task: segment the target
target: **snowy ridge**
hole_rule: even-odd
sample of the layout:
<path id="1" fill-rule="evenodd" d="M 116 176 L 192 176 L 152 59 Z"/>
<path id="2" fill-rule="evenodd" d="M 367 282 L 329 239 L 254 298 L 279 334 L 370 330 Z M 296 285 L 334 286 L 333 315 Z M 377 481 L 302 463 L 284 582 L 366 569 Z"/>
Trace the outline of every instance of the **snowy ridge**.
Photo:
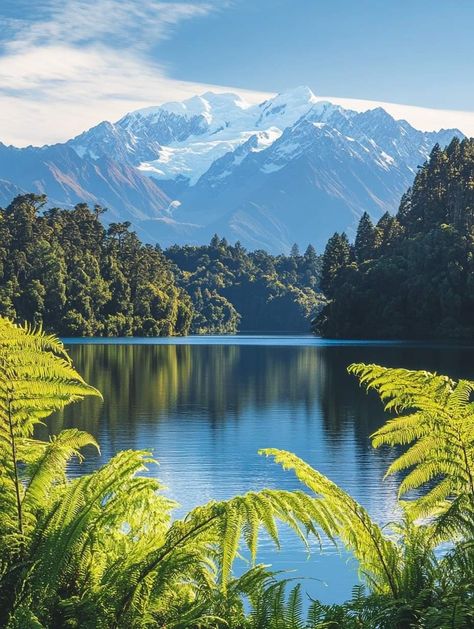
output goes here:
<path id="1" fill-rule="evenodd" d="M 454 136 L 463 137 L 457 129 L 423 133 L 402 120 L 396 120 L 380 107 L 359 113 L 320 99 L 307 87 L 300 87 L 275 96 L 259 104 L 249 104 L 236 94 L 207 92 L 180 102 L 172 102 L 131 112 L 115 123 L 103 122 L 66 143 L 48 147 L 19 149 L 0 145 L 0 163 L 2 170 L 0 202 L 9 203 L 9 190 L 47 191 L 53 204 L 68 207 L 83 201 L 109 208 L 104 220 L 130 220 L 143 239 L 166 246 L 175 243 L 204 243 L 216 232 L 232 240 L 240 239 L 245 246 L 278 252 L 288 250 L 295 241 L 302 247 L 311 242 L 320 250 L 335 230 L 353 234 L 359 215 L 367 210 L 376 221 L 384 212 L 396 212 L 402 194 L 412 183 L 418 166 L 424 163 L 436 142 L 445 147 Z"/>
<path id="2" fill-rule="evenodd" d="M 288 128 L 315 106 L 326 112 L 340 108 L 330 104 L 320 102 L 308 87 L 300 87 L 272 98 L 258 105 L 251 105 L 235 94 L 229 93 L 217 94 L 210 92 L 179 102 L 171 102 L 160 106 L 141 109 L 127 115 L 109 128 L 110 134 L 122 136 L 135 165 L 143 172 L 160 180 L 174 179 L 178 176 L 186 177 L 190 185 L 194 185 L 216 160 L 244 144 L 253 136 L 258 137 L 261 148 L 266 148 L 269 139 L 275 140 Z M 88 146 L 85 136 L 93 129 L 72 141 L 71 145 L 78 154 L 94 159 L 101 156 L 92 137 Z M 150 152 L 152 159 L 139 159 L 148 152 L 141 145 L 149 146 L 151 142 L 155 143 L 154 150 Z"/>
<path id="3" fill-rule="evenodd" d="M 115 124 L 103 123 L 69 143 L 79 156 L 95 160 L 111 152 L 159 182 L 179 179 L 194 187 L 208 173 L 210 184 L 213 177 L 215 183 L 230 175 L 246 156 L 239 150 L 243 145 L 247 154 L 266 150 L 284 135 L 286 145 L 279 148 L 270 161 L 270 153 L 261 168 L 263 173 L 277 172 L 289 160 L 294 159 L 320 134 L 342 133 L 346 142 L 354 144 L 349 150 L 355 156 L 367 152 L 379 167 L 386 169 L 402 164 L 414 172 L 420 160 L 424 162 L 437 138 L 433 137 L 442 134 L 448 138 L 458 132 L 449 130 L 438 133 L 421 133 L 404 121 L 396 121 L 380 107 L 360 113 L 318 99 L 308 87 L 303 86 L 280 94 L 257 105 L 250 104 L 236 94 L 207 92 L 180 102 L 172 102 L 135 111 L 125 116 Z M 226 159 L 228 168 L 224 170 L 215 167 L 225 155 L 236 153 L 232 159 Z M 289 133 L 294 137 L 287 141 Z M 312 127 L 305 125 L 310 120 Z"/>
<path id="4" fill-rule="evenodd" d="M 300 88 L 287 94 L 277 96 L 259 105 L 250 105 L 234 94 L 217 94 L 207 93 L 179 103 L 168 103 L 161 107 L 142 110 L 133 114 L 148 124 L 160 123 L 167 115 L 184 117 L 189 122 L 194 121 L 195 128 L 188 136 L 177 139 L 161 151 L 157 159 L 139 164 L 142 171 L 159 179 L 173 179 L 179 175 L 189 178 L 189 185 L 194 185 L 216 160 L 228 153 L 234 151 L 254 136 L 259 140 L 252 150 L 264 149 L 281 135 L 284 129 L 291 125 L 309 110 L 316 101 L 315 95 L 307 88 Z M 127 128 L 136 130 L 138 126 L 131 124 L 130 117 L 126 122 Z"/>

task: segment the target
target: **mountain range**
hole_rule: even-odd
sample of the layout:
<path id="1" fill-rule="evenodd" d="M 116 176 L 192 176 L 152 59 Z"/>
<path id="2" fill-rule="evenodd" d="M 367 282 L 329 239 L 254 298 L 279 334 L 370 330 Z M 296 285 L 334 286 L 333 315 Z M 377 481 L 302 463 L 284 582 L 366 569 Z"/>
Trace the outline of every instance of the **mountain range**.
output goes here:
<path id="1" fill-rule="evenodd" d="M 71 207 L 80 202 L 103 205 L 107 210 L 105 221 L 130 221 L 142 240 L 167 246 L 173 243 L 205 243 L 215 232 L 252 249 L 263 248 L 273 252 L 288 251 L 294 241 L 303 247 L 311 241 L 320 251 L 333 231 L 353 232 L 361 214 L 366 210 L 376 221 L 383 213 L 396 211 L 401 196 L 412 183 L 418 166 L 424 163 L 435 143 L 445 146 L 454 136 L 465 137 L 457 128 L 424 133 L 403 120 L 396 120 L 380 107 L 360 113 L 320 100 L 306 87 L 299 87 L 252 106 L 233 93 L 206 93 L 189 99 L 131 112 L 115 123 L 103 122 L 65 143 L 38 147 L 17 148 L 0 144 L 0 203 L 7 204 L 12 197 L 23 192 L 46 193 L 52 206 Z"/>

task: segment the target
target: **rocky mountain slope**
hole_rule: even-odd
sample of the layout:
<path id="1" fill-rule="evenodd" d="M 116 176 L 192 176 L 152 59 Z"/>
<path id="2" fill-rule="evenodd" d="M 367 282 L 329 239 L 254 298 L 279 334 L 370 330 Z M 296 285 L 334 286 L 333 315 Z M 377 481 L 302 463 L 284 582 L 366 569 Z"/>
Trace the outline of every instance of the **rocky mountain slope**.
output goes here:
<path id="1" fill-rule="evenodd" d="M 252 106 L 233 94 L 207 93 L 187 100 L 132 112 L 115 123 L 103 122 L 64 144 L 21 149 L 0 145 L 0 201 L 5 204 L 17 190 L 47 192 L 51 204 L 72 205 L 78 202 L 98 203 L 109 208 L 106 221 L 130 220 L 142 239 L 167 245 L 176 242 L 207 242 L 214 232 L 253 248 L 286 252 L 294 241 L 304 247 L 310 240 L 320 249 L 334 230 L 353 231 L 362 212 L 366 210 L 376 219 L 386 211 L 396 211 L 402 193 L 412 184 L 417 167 L 424 162 L 435 144 L 446 145 L 454 135 L 462 137 L 460 131 L 420 132 L 404 121 L 396 121 L 381 108 L 359 113 L 317 99 L 308 88 L 301 87 Z"/>

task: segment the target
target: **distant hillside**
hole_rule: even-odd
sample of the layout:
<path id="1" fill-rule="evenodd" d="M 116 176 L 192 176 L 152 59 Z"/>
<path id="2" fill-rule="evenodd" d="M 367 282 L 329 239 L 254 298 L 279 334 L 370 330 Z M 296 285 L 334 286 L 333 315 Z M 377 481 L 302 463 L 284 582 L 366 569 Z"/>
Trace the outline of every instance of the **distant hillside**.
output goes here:
<path id="1" fill-rule="evenodd" d="M 328 337 L 359 338 L 405 338 L 474 339 L 474 139 L 460 141 L 455 138 L 445 150 L 437 146 L 432 151 L 429 162 L 419 170 L 413 185 L 403 197 L 396 217 L 384 215 L 375 227 L 367 214 L 360 221 L 354 245 L 350 245 L 344 234 L 335 234 L 329 241 L 323 256 L 321 286 L 331 300 L 314 323 L 314 330 Z"/>
<path id="2" fill-rule="evenodd" d="M 301 87 L 274 97 L 258 105 L 250 105 L 234 94 L 207 93 L 184 101 L 132 112 L 115 123 L 103 122 L 66 143 L 39 148 L 29 147 L 21 149 L 0 144 L 0 203 L 7 205 L 14 194 L 29 191 L 48 194 L 51 206 L 71 207 L 80 202 L 102 205 L 110 210 L 103 220 L 130 221 L 142 240 L 167 246 L 175 243 L 205 244 L 216 232 L 251 249 L 262 248 L 275 253 L 288 252 L 294 242 L 305 248 L 310 241 L 321 251 L 333 230 L 353 232 L 362 213 L 366 211 L 377 221 L 386 211 L 395 212 L 401 195 L 412 183 L 417 167 L 423 164 L 435 144 L 447 145 L 453 136 L 462 137 L 460 131 L 420 132 L 404 121 L 396 121 L 381 108 L 358 113 L 317 99 L 307 87 Z"/>

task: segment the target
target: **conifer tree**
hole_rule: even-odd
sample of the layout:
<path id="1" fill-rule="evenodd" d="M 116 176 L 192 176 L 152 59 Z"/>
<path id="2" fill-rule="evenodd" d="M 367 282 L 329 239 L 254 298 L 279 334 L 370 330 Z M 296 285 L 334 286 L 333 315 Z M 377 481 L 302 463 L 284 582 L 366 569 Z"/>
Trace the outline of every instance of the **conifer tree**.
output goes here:
<path id="1" fill-rule="evenodd" d="M 396 217 L 387 212 L 379 219 L 375 231 L 376 245 L 379 253 L 386 253 L 397 241 L 401 234 L 401 227 Z"/>
<path id="2" fill-rule="evenodd" d="M 351 254 L 349 241 L 345 233 L 340 234 L 336 232 L 329 240 L 326 246 L 322 259 L 321 282 L 321 288 L 328 297 L 332 297 L 334 293 L 334 289 L 337 278 L 340 271 L 349 264 Z"/>
<path id="3" fill-rule="evenodd" d="M 360 263 L 371 259 L 375 256 L 376 238 L 376 230 L 368 213 L 364 212 L 359 222 L 354 247 L 356 259 Z"/>
<path id="4" fill-rule="evenodd" d="M 291 248 L 290 255 L 290 256 L 295 258 L 300 256 L 300 253 L 299 248 L 297 243 L 294 243 Z"/>
<path id="5" fill-rule="evenodd" d="M 318 257 L 315 249 L 313 245 L 309 244 L 305 251 L 304 256 L 305 260 L 309 263 L 316 263 L 317 261 L 317 257 Z"/>
<path id="6" fill-rule="evenodd" d="M 332 302 L 323 308 L 313 328 L 322 334 L 330 337 L 363 338 L 456 338 L 468 340 L 474 339 L 474 325 L 472 315 L 474 306 L 474 139 L 460 140 L 455 138 L 445 150 L 435 146 L 427 163 L 419 169 L 413 185 L 402 198 L 399 210 L 395 217 L 386 212 L 376 224 L 376 256 L 358 267 L 351 266 L 350 276 L 344 273 L 345 282 L 339 283 L 331 295 Z"/>

